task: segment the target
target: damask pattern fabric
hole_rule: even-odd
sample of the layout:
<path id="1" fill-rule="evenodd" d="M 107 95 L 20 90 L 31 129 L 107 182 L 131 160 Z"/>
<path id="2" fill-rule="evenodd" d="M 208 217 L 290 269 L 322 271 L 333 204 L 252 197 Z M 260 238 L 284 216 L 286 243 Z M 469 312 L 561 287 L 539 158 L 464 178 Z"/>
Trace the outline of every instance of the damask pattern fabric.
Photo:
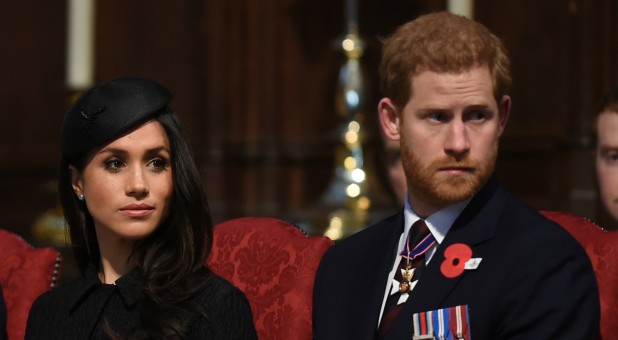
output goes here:
<path id="1" fill-rule="evenodd" d="M 24 339 L 27 318 L 32 304 L 37 297 L 54 286 L 58 277 L 60 268 L 60 257 L 59 252 L 52 248 L 34 248 L 20 237 L 6 230 L 0 230 L 0 277 L 0 284 L 2 288 L 7 309 L 7 329 L 8 339 Z"/>
<path id="2" fill-rule="evenodd" d="M 312 338 L 312 295 L 315 274 L 320 260 L 325 251 L 332 245 L 332 241 L 325 237 L 308 237 L 298 227 L 281 220 L 270 218 L 241 218 L 222 223 L 215 227 L 213 249 L 207 263 L 213 271 L 231 282 L 245 293 L 251 305 L 255 325 L 259 339 L 296 339 L 300 340 Z"/>
<path id="3" fill-rule="evenodd" d="M 601 227 L 582 217 L 573 214 L 554 211 L 540 211 L 544 216 L 552 220 L 560 225 L 582 244 L 586 251 L 592 263 L 597 281 L 599 290 L 601 311 L 601 331 L 602 339 L 615 339 L 618 333 L 618 323 L 616 319 L 618 315 L 618 231 L 611 232 L 603 230 Z"/>

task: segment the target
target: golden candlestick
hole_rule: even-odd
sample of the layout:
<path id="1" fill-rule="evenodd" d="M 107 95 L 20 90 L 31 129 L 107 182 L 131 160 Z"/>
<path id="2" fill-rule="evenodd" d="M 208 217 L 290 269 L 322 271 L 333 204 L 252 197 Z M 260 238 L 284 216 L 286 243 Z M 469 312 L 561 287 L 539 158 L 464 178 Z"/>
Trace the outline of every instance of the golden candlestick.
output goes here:
<path id="1" fill-rule="evenodd" d="M 369 197 L 362 143 L 364 138 L 362 105 L 364 97 L 364 89 L 363 77 L 360 62 L 364 49 L 364 44 L 356 32 L 356 28 L 353 24 L 350 31 L 341 42 L 341 47 L 346 57 L 345 61 L 340 70 L 336 98 L 336 110 L 343 120 L 339 131 L 340 141 L 336 151 L 335 162 L 336 166 L 334 177 L 321 200 L 322 204 L 331 210 L 328 216 L 328 224 L 323 234 L 334 240 L 342 239 L 358 231 L 367 225 L 368 210 L 372 204 Z"/>

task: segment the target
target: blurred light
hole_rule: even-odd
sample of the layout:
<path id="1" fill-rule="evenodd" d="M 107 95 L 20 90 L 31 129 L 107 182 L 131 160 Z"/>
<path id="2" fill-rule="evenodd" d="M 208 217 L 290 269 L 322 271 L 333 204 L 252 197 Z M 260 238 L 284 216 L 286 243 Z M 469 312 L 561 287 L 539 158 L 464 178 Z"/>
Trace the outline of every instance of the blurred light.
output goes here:
<path id="1" fill-rule="evenodd" d="M 358 140 L 358 135 L 357 133 L 352 131 L 348 131 L 345 135 L 345 141 L 349 144 L 353 144 L 357 142 Z"/>
<path id="2" fill-rule="evenodd" d="M 357 163 L 355 158 L 351 156 L 349 156 L 345 158 L 344 163 L 344 168 L 348 170 L 349 170 L 353 169 L 357 167 Z"/>
<path id="3" fill-rule="evenodd" d="M 368 210 L 370 207 L 370 200 L 366 197 L 362 197 L 360 198 L 359 198 L 357 203 L 357 207 L 362 210 Z"/>
<path id="4" fill-rule="evenodd" d="M 357 133 L 360 131 L 360 124 L 356 121 L 351 121 L 348 125 L 348 131 L 351 131 Z"/>
<path id="5" fill-rule="evenodd" d="M 346 51 L 353 51 L 355 47 L 355 43 L 354 40 L 347 38 L 342 41 L 342 48 Z"/>
<path id="6" fill-rule="evenodd" d="M 331 239 L 332 240 L 336 240 L 340 239 L 343 235 L 342 227 L 343 225 L 341 218 L 336 216 L 332 218 L 331 218 L 328 229 L 325 231 L 324 235 Z"/>
<path id="7" fill-rule="evenodd" d="M 360 193 L 360 186 L 357 184 L 354 183 L 349 185 L 346 188 L 346 194 L 350 197 L 357 197 Z"/>
<path id="8" fill-rule="evenodd" d="M 354 169 L 351 174 L 352 179 L 356 182 L 359 183 L 364 181 L 366 177 L 365 172 L 361 169 L 357 169 L 359 168 L 355 169 Z"/>
<path id="9" fill-rule="evenodd" d="M 349 105 L 349 106 L 354 107 L 358 106 L 360 100 L 359 95 L 356 91 L 352 90 L 350 90 L 346 92 L 346 100 Z"/>
<path id="10" fill-rule="evenodd" d="M 332 240 L 337 240 L 341 238 L 343 233 L 341 229 L 329 228 L 325 233 L 324 235 Z"/>
<path id="11" fill-rule="evenodd" d="M 341 219 L 342 218 L 334 216 L 336 217 L 331 218 L 329 225 L 330 227 L 337 228 L 341 228 L 343 224 Z"/>

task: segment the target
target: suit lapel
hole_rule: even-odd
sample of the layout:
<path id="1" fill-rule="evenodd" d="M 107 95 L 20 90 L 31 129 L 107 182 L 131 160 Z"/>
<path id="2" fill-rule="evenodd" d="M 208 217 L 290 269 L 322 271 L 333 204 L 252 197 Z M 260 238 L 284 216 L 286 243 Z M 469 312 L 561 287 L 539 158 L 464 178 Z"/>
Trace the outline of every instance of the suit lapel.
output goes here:
<path id="1" fill-rule="evenodd" d="M 506 201 L 506 194 L 495 178 L 492 178 L 472 200 L 455 222 L 443 241 L 437 249 L 430 262 L 423 273 L 423 278 L 418 283 L 407 302 L 402 309 L 396 321 L 386 335 L 385 339 L 399 339 L 403 334 L 405 338 L 412 338 L 412 315 L 415 313 L 447 307 L 442 305 L 449 294 L 466 274 L 466 272 L 454 278 L 447 278 L 441 272 L 440 267 L 444 260 L 444 252 L 451 244 L 462 243 L 472 248 L 472 257 L 475 257 L 475 248 L 480 244 L 488 240 L 493 236 L 498 220 Z"/>
<path id="2" fill-rule="evenodd" d="M 392 268 L 394 261 L 400 236 L 403 231 L 404 218 L 403 210 L 397 214 L 388 219 L 377 226 L 381 232 L 378 237 L 374 237 L 371 241 L 371 249 L 364 250 L 366 262 L 362 264 L 365 275 L 359 279 L 358 299 L 365 299 L 369 297 L 367 301 L 367 307 L 356 311 L 358 314 L 356 318 L 359 326 L 363 330 L 358 334 L 368 335 L 367 339 L 373 339 L 378 325 L 378 321 L 386 287 L 389 273 Z"/>

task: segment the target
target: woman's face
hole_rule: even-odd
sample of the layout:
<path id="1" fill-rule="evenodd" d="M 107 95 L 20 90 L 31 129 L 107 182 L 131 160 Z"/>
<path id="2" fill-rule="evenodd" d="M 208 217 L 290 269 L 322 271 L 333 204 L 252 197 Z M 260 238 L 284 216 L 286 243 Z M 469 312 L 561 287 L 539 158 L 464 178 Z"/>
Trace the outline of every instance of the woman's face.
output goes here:
<path id="1" fill-rule="evenodd" d="M 73 189 L 77 195 L 83 195 L 89 212 L 93 218 L 96 232 L 99 243 L 132 245 L 135 240 L 143 239 L 155 231 L 168 214 L 173 193 L 173 184 L 171 162 L 171 153 L 168 139 L 162 126 L 158 121 L 151 120 L 124 136 L 95 151 L 81 173 L 75 167 L 71 167 Z"/>

